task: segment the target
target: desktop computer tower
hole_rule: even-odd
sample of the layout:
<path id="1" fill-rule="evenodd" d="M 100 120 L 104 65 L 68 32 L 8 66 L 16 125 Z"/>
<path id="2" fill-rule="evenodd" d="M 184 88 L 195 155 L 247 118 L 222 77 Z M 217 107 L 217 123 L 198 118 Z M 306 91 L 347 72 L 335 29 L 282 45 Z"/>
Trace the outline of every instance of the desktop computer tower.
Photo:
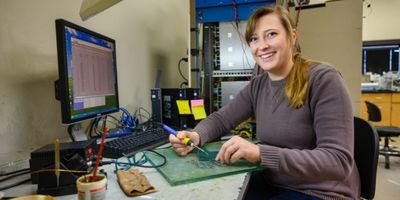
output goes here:
<path id="1" fill-rule="evenodd" d="M 162 88 L 162 96 L 161 100 L 162 104 L 162 119 L 163 123 L 177 130 L 187 129 L 188 127 L 186 117 L 187 119 L 187 115 L 180 115 L 179 112 L 178 107 L 176 103 L 177 100 L 185 100 L 186 98 L 186 92 L 184 88 Z"/>
<path id="2" fill-rule="evenodd" d="M 162 97 L 161 92 L 161 88 L 152 88 L 151 90 L 151 94 L 152 112 L 152 118 L 153 122 L 161 123 L 161 124 L 163 123 L 162 118 L 162 103 L 161 99 Z"/>
<path id="3" fill-rule="evenodd" d="M 152 109 L 153 115 L 153 121 L 165 124 L 173 128 L 178 130 L 182 130 L 190 128 L 194 128 L 197 123 L 194 119 L 193 114 L 187 114 L 183 115 L 179 114 L 178 107 L 176 103 L 177 100 L 188 100 L 190 106 L 190 100 L 196 99 L 200 98 L 200 88 L 153 88 L 151 91 Z"/>

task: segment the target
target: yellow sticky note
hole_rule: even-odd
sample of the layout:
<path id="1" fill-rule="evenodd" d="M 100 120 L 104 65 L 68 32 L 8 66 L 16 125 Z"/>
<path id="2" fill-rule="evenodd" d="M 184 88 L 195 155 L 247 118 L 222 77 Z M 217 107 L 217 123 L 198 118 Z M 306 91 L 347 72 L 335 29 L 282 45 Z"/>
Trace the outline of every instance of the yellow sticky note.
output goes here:
<path id="1" fill-rule="evenodd" d="M 177 106 L 178 106 L 178 110 L 179 114 L 192 114 L 191 111 L 189 104 L 189 100 L 176 100 Z"/>
<path id="2" fill-rule="evenodd" d="M 195 120 L 198 120 L 203 119 L 207 117 L 204 106 L 192 106 L 192 112 Z"/>

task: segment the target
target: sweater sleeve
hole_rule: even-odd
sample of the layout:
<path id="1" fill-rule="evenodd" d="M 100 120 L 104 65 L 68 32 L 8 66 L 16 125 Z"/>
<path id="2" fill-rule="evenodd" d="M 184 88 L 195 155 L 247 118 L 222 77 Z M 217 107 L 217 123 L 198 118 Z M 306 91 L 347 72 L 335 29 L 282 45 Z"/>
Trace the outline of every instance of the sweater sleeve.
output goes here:
<path id="1" fill-rule="evenodd" d="M 348 177 L 352 170 L 354 165 L 353 156 L 354 136 L 353 131 L 353 117 L 351 101 L 343 80 L 339 73 L 332 68 L 326 68 L 310 76 L 309 98 L 306 102 L 310 109 L 316 141 L 316 146 L 312 149 L 295 149 L 283 148 L 270 145 L 260 145 L 261 165 L 284 174 L 302 179 L 313 180 L 342 180 Z"/>
<path id="2" fill-rule="evenodd" d="M 203 120 L 195 127 L 193 131 L 199 133 L 200 137 L 201 146 L 210 141 L 230 132 L 230 130 L 246 119 L 253 115 L 252 96 L 251 94 L 252 90 L 253 81 L 252 81 L 244 87 L 231 101 L 223 107 L 217 111 L 213 113 Z"/>

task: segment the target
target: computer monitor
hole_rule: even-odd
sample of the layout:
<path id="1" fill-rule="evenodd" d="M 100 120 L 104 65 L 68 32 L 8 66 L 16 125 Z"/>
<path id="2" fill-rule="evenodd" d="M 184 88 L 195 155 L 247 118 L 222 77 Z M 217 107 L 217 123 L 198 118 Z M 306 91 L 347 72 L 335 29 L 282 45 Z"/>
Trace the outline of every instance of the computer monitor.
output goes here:
<path id="1" fill-rule="evenodd" d="M 119 111 L 116 58 L 116 48 L 115 40 L 67 21 L 62 19 L 56 19 L 56 33 L 57 43 L 59 79 L 55 83 L 56 97 L 61 103 L 62 123 L 71 125 L 84 120 L 94 118 Z"/>
<path id="2" fill-rule="evenodd" d="M 400 50 L 400 41 L 369 41 L 363 43 L 363 52 L 362 56 L 363 60 L 362 70 L 362 74 L 365 74 L 366 72 L 370 72 L 382 75 L 384 71 L 385 72 L 395 71 L 399 71 L 400 62 L 400 58 L 399 54 Z"/>

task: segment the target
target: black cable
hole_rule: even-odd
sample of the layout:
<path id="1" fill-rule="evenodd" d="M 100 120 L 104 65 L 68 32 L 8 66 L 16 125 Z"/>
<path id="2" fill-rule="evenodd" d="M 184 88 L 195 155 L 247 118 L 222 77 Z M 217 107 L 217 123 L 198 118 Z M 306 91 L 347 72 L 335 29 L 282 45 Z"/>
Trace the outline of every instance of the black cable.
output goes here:
<path id="1" fill-rule="evenodd" d="M 153 114 L 151 114 L 151 116 L 148 120 L 148 121 L 142 123 L 143 126 L 146 125 L 149 127 L 147 128 L 162 128 L 163 126 L 163 124 L 159 122 L 155 121 L 155 117 L 157 117 Z"/>
<path id="2" fill-rule="evenodd" d="M 97 126 L 99 122 L 101 119 L 101 117 L 100 117 L 93 119 L 93 122 L 91 126 L 90 135 L 91 138 L 99 138 L 100 136 L 98 132 L 97 131 Z M 93 136 L 93 131 L 96 134 L 94 135 Z"/>
<path id="3" fill-rule="evenodd" d="M 32 174 L 36 172 L 37 173 L 41 171 L 41 170 L 39 170 L 34 172 L 30 172 L 30 169 L 29 168 L 23 169 L 12 172 L 1 174 L 1 176 L 8 176 L 0 180 L 0 182 L 2 182 L 15 177 L 26 174 L 30 173 L 33 173 Z M 1 191 L 17 186 L 27 182 L 31 181 L 31 178 L 29 178 L 24 180 L 5 186 L 0 188 L 0 192 Z M 60 163 L 62 168 L 68 170 L 68 168 L 62 163 Z M 80 178 L 74 174 L 76 173 L 69 173 L 76 179 Z M 52 169 L 47 167 L 45 168 L 42 169 L 42 170 L 47 169 Z"/>
<path id="4" fill-rule="evenodd" d="M 182 82 L 180 85 L 180 87 L 181 89 L 184 85 L 188 85 L 187 82 Z"/>
<path id="5" fill-rule="evenodd" d="M 186 58 L 181 58 L 178 63 L 178 69 L 179 73 L 181 76 L 186 82 L 187 84 L 188 80 L 185 76 L 184 78 L 184 76 L 181 70 L 181 69 L 180 65 L 182 61 L 188 62 L 188 59 Z"/>
<path id="6" fill-rule="evenodd" d="M 0 188 L 0 192 L 1 191 L 14 187 L 30 181 L 31 181 L 30 177 L 29 179 L 27 179 L 14 183 Z"/>
<path id="7" fill-rule="evenodd" d="M 153 150 L 145 150 L 154 153 L 161 157 L 163 161 L 161 164 L 155 165 L 150 165 L 152 166 L 146 165 L 140 165 L 133 163 L 124 162 L 108 161 L 102 161 L 101 163 L 102 165 L 113 164 L 127 165 L 140 167 L 147 168 L 156 168 L 164 166 L 167 162 L 166 157 L 159 153 Z M 147 159 L 147 156 L 146 157 Z"/>
<path id="8" fill-rule="evenodd" d="M 141 119 L 138 121 L 142 123 L 140 124 L 138 125 L 140 125 L 144 124 L 151 119 L 151 115 L 149 111 L 148 111 L 144 108 L 142 107 L 140 107 L 135 111 L 133 116 L 136 118 Z M 145 113 L 146 111 L 147 117 L 146 115 L 142 115 L 141 112 L 142 109 Z M 143 121 L 142 117 L 145 117 L 146 121 Z"/>
<path id="9" fill-rule="evenodd" d="M 89 124 L 86 128 L 84 133 L 85 133 L 86 136 L 90 137 L 90 136 L 92 129 L 92 125 L 94 122 L 94 120 L 91 120 Z"/>
<path id="10" fill-rule="evenodd" d="M 5 173 L 0 174 L 0 178 L 2 176 L 7 176 L 17 173 L 24 171 L 29 171 L 30 169 L 31 168 L 26 168 L 24 169 L 23 169 L 11 172 Z"/>
<path id="11" fill-rule="evenodd" d="M 30 173 L 30 171 L 24 171 L 20 173 L 16 173 L 8 176 L 4 178 L 0 179 L 0 182 L 3 182 L 7 180 L 11 179 L 15 177 L 19 177 L 18 176 Z"/>
<path id="12" fill-rule="evenodd" d="M 108 115 L 104 115 L 103 119 L 104 117 L 103 121 L 103 125 L 102 130 L 106 130 L 104 129 L 108 126 L 106 126 L 107 120 Z"/>

